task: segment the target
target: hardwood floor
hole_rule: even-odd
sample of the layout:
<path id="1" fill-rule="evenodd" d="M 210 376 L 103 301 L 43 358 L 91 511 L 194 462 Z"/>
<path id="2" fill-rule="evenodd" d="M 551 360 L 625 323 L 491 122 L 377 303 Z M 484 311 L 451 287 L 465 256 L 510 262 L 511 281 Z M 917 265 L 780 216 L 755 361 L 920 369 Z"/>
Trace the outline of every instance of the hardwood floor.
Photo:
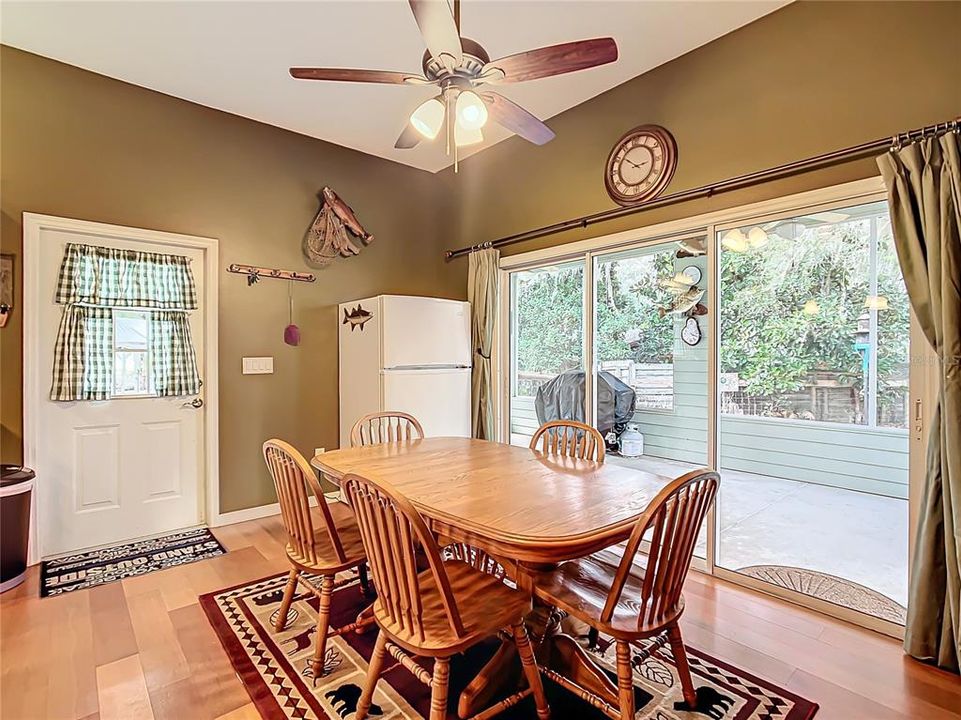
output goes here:
<path id="1" fill-rule="evenodd" d="M 5 720 L 66 719 L 89 720 L 254 720 L 258 715 L 199 606 L 197 595 L 289 569 L 283 551 L 283 529 L 278 516 L 213 530 L 230 553 L 212 559 L 57 597 L 39 599 L 37 569 L 33 567 L 25 584 L 0 596 L 0 716 Z M 694 572 L 684 588 L 688 607 L 681 623 L 686 642 L 818 702 L 822 706 L 815 720 L 944 720 L 961 718 L 961 679 L 907 659 L 894 640 Z"/>

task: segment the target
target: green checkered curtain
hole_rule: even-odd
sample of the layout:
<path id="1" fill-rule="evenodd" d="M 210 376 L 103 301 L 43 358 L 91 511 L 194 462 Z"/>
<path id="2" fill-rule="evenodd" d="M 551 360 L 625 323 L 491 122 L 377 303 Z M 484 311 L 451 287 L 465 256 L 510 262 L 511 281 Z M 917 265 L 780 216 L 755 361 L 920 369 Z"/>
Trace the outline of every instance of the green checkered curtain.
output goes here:
<path id="1" fill-rule="evenodd" d="M 75 305 L 67 305 L 64 309 L 55 348 L 53 380 L 50 398 L 55 401 L 104 400 L 110 397 L 113 378 L 113 325 L 112 310 L 108 308 Z"/>
<path id="2" fill-rule="evenodd" d="M 192 310 L 198 307 L 196 289 L 188 258 L 180 255 L 146 252 L 69 243 L 66 248 L 58 279 L 56 302 L 63 305 L 80 303 L 91 305 L 128 308 L 132 307 L 171 310 Z"/>
<path id="3" fill-rule="evenodd" d="M 154 311 L 149 314 L 150 330 L 149 337 L 154 389 L 158 396 L 173 396 L 198 394 L 200 390 L 200 378 L 198 372 L 194 347 L 192 342 L 188 314 L 182 311 Z"/>
<path id="4" fill-rule="evenodd" d="M 114 365 L 113 328 L 113 310 L 117 308 L 135 308 L 149 311 L 151 372 L 154 391 L 160 396 L 197 394 L 201 385 L 186 312 L 197 308 L 197 293 L 188 258 L 184 256 L 69 243 L 66 247 L 58 278 L 56 300 L 64 309 L 55 350 L 51 399 L 61 401 L 109 399 L 112 395 Z"/>

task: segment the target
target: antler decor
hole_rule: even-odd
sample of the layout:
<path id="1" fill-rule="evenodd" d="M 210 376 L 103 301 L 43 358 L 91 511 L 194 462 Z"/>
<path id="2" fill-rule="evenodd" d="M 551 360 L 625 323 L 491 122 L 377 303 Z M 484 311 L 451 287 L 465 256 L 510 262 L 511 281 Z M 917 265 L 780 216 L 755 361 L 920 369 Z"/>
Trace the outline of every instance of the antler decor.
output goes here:
<path id="1" fill-rule="evenodd" d="M 351 208 L 329 187 L 324 187 L 322 191 L 322 200 L 321 207 L 308 230 L 303 242 L 303 253 L 308 264 L 314 267 L 327 267 L 337 255 L 348 257 L 359 254 L 361 249 L 351 242 L 351 236 L 356 237 L 365 245 L 373 241 L 373 236 L 367 233 L 354 214 Z"/>

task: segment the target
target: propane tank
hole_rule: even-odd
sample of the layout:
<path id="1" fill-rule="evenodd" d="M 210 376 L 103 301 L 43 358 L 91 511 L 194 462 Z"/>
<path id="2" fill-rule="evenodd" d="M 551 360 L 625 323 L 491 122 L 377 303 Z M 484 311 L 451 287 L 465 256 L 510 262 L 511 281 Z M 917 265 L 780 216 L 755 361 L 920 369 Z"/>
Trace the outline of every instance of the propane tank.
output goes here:
<path id="1" fill-rule="evenodd" d="M 637 424 L 630 424 L 620 437 L 620 454 L 624 457 L 632 458 L 642 456 L 644 451 L 644 439 L 643 435 L 638 429 Z"/>

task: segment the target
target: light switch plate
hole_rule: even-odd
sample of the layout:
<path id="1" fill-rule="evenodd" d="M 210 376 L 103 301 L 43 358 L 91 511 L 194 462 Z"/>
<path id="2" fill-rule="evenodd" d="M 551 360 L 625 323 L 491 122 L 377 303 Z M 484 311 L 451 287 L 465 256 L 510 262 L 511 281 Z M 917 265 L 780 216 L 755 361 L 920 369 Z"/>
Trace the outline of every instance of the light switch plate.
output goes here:
<path id="1" fill-rule="evenodd" d="M 242 360 L 242 370 L 243 374 L 273 374 L 273 357 L 244 357 Z"/>

